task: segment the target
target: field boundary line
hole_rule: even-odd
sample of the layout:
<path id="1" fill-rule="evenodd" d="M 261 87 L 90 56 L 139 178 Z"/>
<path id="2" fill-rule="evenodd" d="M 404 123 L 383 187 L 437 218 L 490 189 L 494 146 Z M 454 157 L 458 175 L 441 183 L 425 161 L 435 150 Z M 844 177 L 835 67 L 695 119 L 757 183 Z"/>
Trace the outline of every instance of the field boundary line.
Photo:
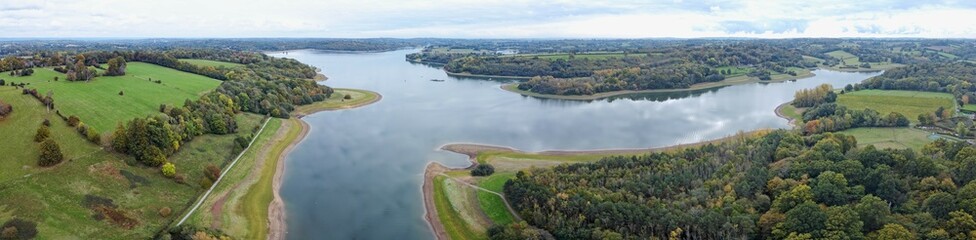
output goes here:
<path id="1" fill-rule="evenodd" d="M 183 224 L 199 207 L 207 198 L 218 185 L 226 174 L 228 172 L 235 166 L 238 161 L 250 148 L 266 127 L 267 123 L 270 122 L 271 118 L 267 118 L 262 125 L 262 126 L 254 136 L 246 148 L 239 153 L 239 155 L 223 170 L 218 178 L 196 203 L 175 226 L 179 226 Z"/>

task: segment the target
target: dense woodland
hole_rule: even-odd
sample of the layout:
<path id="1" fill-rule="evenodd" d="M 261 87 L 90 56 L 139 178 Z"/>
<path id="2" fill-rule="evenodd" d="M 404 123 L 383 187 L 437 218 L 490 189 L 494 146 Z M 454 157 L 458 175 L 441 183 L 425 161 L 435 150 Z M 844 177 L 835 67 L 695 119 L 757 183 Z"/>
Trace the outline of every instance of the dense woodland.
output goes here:
<path id="1" fill-rule="evenodd" d="M 888 89 L 945 92 L 953 94 L 961 99 L 961 96 L 976 91 L 976 64 L 965 62 L 955 62 L 953 63 L 933 63 L 915 64 L 886 71 L 881 75 L 866 80 L 862 83 L 854 86 L 855 89 L 867 88 L 870 89 Z"/>
<path id="2" fill-rule="evenodd" d="M 853 137 L 830 133 L 805 136 L 786 130 L 777 130 L 760 137 L 739 137 L 734 140 L 670 153 L 656 153 L 635 157 L 609 157 L 597 162 L 567 165 L 521 172 L 505 186 L 506 196 L 524 219 L 531 225 L 545 230 L 560 239 L 817 239 L 969 239 L 976 235 L 976 180 L 976 149 L 963 142 L 953 143 L 939 140 L 929 144 L 920 152 L 909 150 L 880 150 L 873 147 L 857 148 Z M 490 230 L 494 239 L 538 238 L 546 235 L 516 224 Z"/>
<path id="3" fill-rule="evenodd" d="M 579 43 L 579 48 L 568 46 L 568 42 L 553 40 L 547 49 L 531 44 L 507 44 L 502 41 L 489 41 L 432 45 L 420 52 L 406 55 L 407 61 L 442 64 L 447 72 L 499 76 L 535 77 L 519 85 L 519 89 L 539 93 L 565 95 L 584 95 L 609 91 L 684 88 L 696 83 L 720 81 L 728 77 L 744 75 L 770 81 L 772 74 L 787 74 L 796 76 L 796 68 L 836 67 L 842 69 L 870 68 L 872 63 L 882 62 L 904 64 L 963 63 L 961 59 L 976 59 L 975 51 L 966 50 L 976 46 L 976 41 L 962 40 L 801 39 L 774 40 L 735 39 L 716 40 L 670 40 L 618 41 L 610 40 Z M 835 51 L 844 51 L 860 59 L 859 63 L 829 55 Z M 618 56 L 594 58 L 580 57 L 587 52 L 613 53 Z M 632 72 L 630 68 L 637 68 L 636 74 L 608 77 L 607 73 Z M 567 57 L 538 57 L 543 53 L 562 53 Z M 743 72 L 732 72 L 731 68 L 741 68 Z M 703 68 L 709 71 L 694 71 Z"/>

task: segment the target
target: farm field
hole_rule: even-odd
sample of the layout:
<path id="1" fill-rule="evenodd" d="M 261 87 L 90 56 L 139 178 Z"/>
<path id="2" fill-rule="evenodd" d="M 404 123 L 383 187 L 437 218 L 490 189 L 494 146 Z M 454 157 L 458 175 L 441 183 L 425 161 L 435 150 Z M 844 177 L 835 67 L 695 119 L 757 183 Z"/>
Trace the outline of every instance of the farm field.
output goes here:
<path id="1" fill-rule="evenodd" d="M 112 130 L 119 123 L 135 118 L 145 117 L 159 110 L 160 104 L 180 106 L 188 99 L 195 100 L 205 93 L 215 89 L 221 82 L 211 78 L 151 64 L 138 62 L 129 62 L 127 68 L 127 73 L 123 76 L 102 76 L 87 82 L 70 82 L 65 80 L 65 75 L 48 68 L 35 68 L 34 75 L 21 77 L 8 77 L 6 73 L 1 73 L 8 82 L 29 83 L 28 88 L 36 88 L 42 95 L 52 91 L 55 106 L 64 116 L 76 115 L 87 125 L 91 126 L 101 133 Z M 154 83 L 149 80 L 158 80 L 162 83 Z M 53 81 L 56 76 L 60 81 Z"/>
<path id="2" fill-rule="evenodd" d="M 928 136 L 932 134 L 922 130 L 911 128 L 855 128 L 837 132 L 839 133 L 853 135 L 857 140 L 858 146 L 862 147 L 870 145 L 880 149 L 888 148 L 897 149 L 904 149 L 909 148 L 920 151 L 925 144 L 934 140 Z"/>
<path id="3" fill-rule="evenodd" d="M 859 57 L 856 56 L 852 54 L 842 50 L 839 50 L 835 51 L 829 52 L 826 54 L 832 57 L 837 58 L 842 60 L 842 65 L 855 65 L 855 66 L 860 64 Z"/>
<path id="4" fill-rule="evenodd" d="M 837 58 L 842 60 L 840 64 L 836 66 L 830 67 L 829 69 L 841 71 L 873 71 L 889 69 L 902 66 L 904 65 L 895 63 L 887 62 L 866 62 L 872 66 L 869 68 L 861 68 L 859 67 L 862 63 L 857 56 L 842 50 L 838 50 L 827 53 L 827 55 Z M 805 60 L 809 59 L 812 60 L 816 58 L 811 57 L 804 57 Z M 845 68 L 845 66 L 852 66 L 857 68 Z"/>
<path id="5" fill-rule="evenodd" d="M 928 113 L 933 112 L 940 106 L 946 109 L 954 109 L 955 103 L 951 94 L 943 93 L 891 90 L 862 90 L 838 95 L 837 103 L 852 109 L 862 109 L 869 108 L 879 112 L 882 116 L 892 112 L 898 112 L 904 114 L 912 123 L 917 123 L 917 116 L 922 113 Z"/>
<path id="6" fill-rule="evenodd" d="M 238 63 L 227 62 L 201 59 L 181 59 L 179 60 L 185 62 L 200 66 L 220 67 L 233 68 L 242 67 L 245 65 Z"/>

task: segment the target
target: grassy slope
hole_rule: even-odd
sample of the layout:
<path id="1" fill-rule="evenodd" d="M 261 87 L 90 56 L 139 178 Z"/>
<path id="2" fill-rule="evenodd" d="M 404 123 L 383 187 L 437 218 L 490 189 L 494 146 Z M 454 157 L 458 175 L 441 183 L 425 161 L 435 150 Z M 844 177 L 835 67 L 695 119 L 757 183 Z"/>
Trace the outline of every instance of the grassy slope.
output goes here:
<path id="1" fill-rule="evenodd" d="M 100 239 L 133 239 L 151 236 L 175 219 L 201 190 L 196 181 L 202 177 L 202 167 L 209 163 L 220 165 L 233 154 L 230 147 L 236 135 L 202 136 L 186 144 L 180 152 L 169 159 L 177 164 L 177 172 L 186 175 L 189 184 L 179 184 L 162 176 L 156 168 L 125 165 L 129 157 L 102 150 L 96 145 L 86 142 L 74 130 L 67 127 L 63 121 L 50 115 L 33 99 L 7 87 L 0 87 L 0 99 L 14 105 L 14 115 L 0 122 L 0 135 L 4 135 L 3 149 L 16 147 L 16 150 L 5 149 L 0 176 L 0 220 L 15 217 L 37 222 L 41 239 L 70 239 L 75 238 Z M 36 167 L 37 145 L 31 141 L 35 128 L 45 116 L 52 118 L 52 134 L 59 143 L 68 160 L 56 166 L 44 169 Z M 139 222 L 131 229 L 125 229 L 107 220 L 95 220 L 93 211 L 81 205 L 82 201 L 87 194 L 108 198 L 128 217 Z M 252 128 L 261 118 L 256 115 L 241 115 L 241 130 Z M 160 216 L 157 211 L 164 207 L 173 208 L 173 214 L 167 217 Z M 133 185 L 123 173 L 145 179 Z"/>
<path id="2" fill-rule="evenodd" d="M 273 198 L 272 184 L 278 158 L 289 144 L 297 139 L 301 131 L 299 119 L 282 119 L 272 118 L 265 129 L 255 141 L 253 147 L 246 152 L 238 162 L 237 166 L 225 175 L 226 181 L 221 185 L 216 187 L 211 197 L 202 204 L 200 209 L 191 216 L 190 223 L 202 226 L 213 226 L 215 220 L 222 231 L 234 237 L 244 239 L 265 239 L 268 231 L 267 226 L 268 206 Z M 211 210 L 219 198 L 224 198 L 224 202 L 219 216 L 214 216 Z"/>
<path id="3" fill-rule="evenodd" d="M 209 66 L 217 68 L 218 67 L 235 68 L 244 66 L 243 64 L 237 63 L 219 61 L 200 59 L 181 59 L 179 60 L 185 62 L 200 66 Z"/>
<path id="4" fill-rule="evenodd" d="M 494 224 L 504 225 L 513 222 L 515 218 L 505 205 L 500 196 L 483 191 L 478 191 L 478 198 L 481 209 L 489 218 Z M 503 173 L 497 173 L 481 179 L 478 185 L 483 188 L 499 193 L 504 194 L 503 189 L 505 182 L 514 178 L 515 174 L 514 172 L 507 172 Z"/>
<path id="5" fill-rule="evenodd" d="M 49 119 L 52 125 L 50 129 L 52 139 L 56 141 L 67 159 L 79 158 L 92 152 L 98 151 L 99 147 L 85 141 L 74 129 L 70 127 L 55 114 L 46 110 L 41 103 L 31 96 L 21 94 L 21 90 L 6 86 L 0 86 L 0 100 L 12 105 L 13 113 L 7 117 L 0 120 L 0 134 L 3 140 L 0 144 L 0 152 L 3 156 L 0 160 L 0 182 L 22 177 L 25 175 L 45 171 L 36 165 L 39 155 L 39 144 L 33 141 L 34 136 L 44 119 Z"/>
<path id="6" fill-rule="evenodd" d="M 102 76 L 88 82 L 73 82 L 65 81 L 65 75 L 46 68 L 35 68 L 34 75 L 23 77 L 8 77 L 3 73 L 8 82 L 30 82 L 29 88 L 36 88 L 43 94 L 53 90 L 55 106 L 64 115 L 76 115 L 85 123 L 104 133 L 113 130 L 117 123 L 134 118 L 144 117 L 158 111 L 160 104 L 182 106 L 186 99 L 196 100 L 204 93 L 216 88 L 222 82 L 204 76 L 184 72 L 151 64 L 131 61 L 127 66 L 127 74 L 123 76 Z M 149 77 L 153 80 L 162 80 L 162 85 L 148 81 Z M 53 77 L 58 77 L 60 81 L 53 81 Z M 119 95 L 120 90 L 124 92 L 124 96 Z"/>
<path id="7" fill-rule="evenodd" d="M 881 149 L 886 148 L 900 149 L 909 148 L 919 151 L 927 143 L 933 141 L 928 137 L 932 134 L 922 130 L 911 128 L 856 128 L 838 132 L 844 134 L 849 134 L 855 136 L 860 147 L 871 145 Z"/>
<path id="8" fill-rule="evenodd" d="M 453 181 L 444 176 L 436 176 L 434 179 L 434 200 L 437 208 L 438 216 L 446 231 L 452 239 L 456 240 L 465 239 L 488 239 L 484 232 L 479 232 L 474 229 L 470 225 L 455 208 L 450 196 L 457 194 L 448 191 L 461 191 L 465 188 L 451 188 L 449 181 Z"/>
<path id="9" fill-rule="evenodd" d="M 253 143 L 254 147 L 249 149 L 240 159 L 234 169 L 226 173 L 220 185 L 218 185 L 208 199 L 203 202 L 198 210 L 188 219 L 188 223 L 199 226 L 209 227 L 214 225 L 213 221 L 218 221 L 218 225 L 223 231 L 231 236 L 238 238 L 244 238 L 247 232 L 246 230 L 240 230 L 251 225 L 250 219 L 246 218 L 240 214 L 239 208 L 234 207 L 245 193 L 242 189 L 247 189 L 256 183 L 257 179 L 247 178 L 251 171 L 260 171 L 261 169 L 257 167 L 258 159 L 258 154 L 262 152 L 263 146 L 268 146 L 272 138 L 282 125 L 282 119 L 271 118 L 264 130 Z M 219 198 L 225 198 L 220 216 L 216 218 L 211 214 L 211 210 Z M 259 223 L 265 223 L 265 220 Z"/>
<path id="10" fill-rule="evenodd" d="M 862 109 L 869 108 L 877 111 L 883 115 L 893 112 L 898 112 L 904 114 L 911 122 L 917 122 L 917 116 L 922 113 L 934 112 L 940 106 L 949 109 L 954 109 L 955 104 L 952 95 L 945 93 L 906 91 L 876 90 L 863 90 L 839 95 L 837 103 L 852 109 Z"/>

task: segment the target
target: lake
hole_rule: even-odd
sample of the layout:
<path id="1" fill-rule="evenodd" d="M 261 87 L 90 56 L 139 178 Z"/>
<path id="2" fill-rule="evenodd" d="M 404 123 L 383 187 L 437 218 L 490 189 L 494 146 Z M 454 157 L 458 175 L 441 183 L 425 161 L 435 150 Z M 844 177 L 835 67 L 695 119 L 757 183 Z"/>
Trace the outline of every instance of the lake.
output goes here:
<path id="1" fill-rule="evenodd" d="M 468 164 L 465 156 L 436 150 L 447 143 L 464 142 L 509 146 L 528 151 L 563 149 L 638 148 L 657 147 L 713 139 L 760 128 L 788 128 L 788 122 L 776 116 L 773 110 L 782 103 L 791 100 L 795 91 L 828 82 L 837 88 L 880 74 L 838 72 L 817 69 L 815 77 L 780 83 L 755 83 L 685 93 L 643 94 L 590 101 L 555 100 L 526 97 L 500 89 L 504 81 L 448 77 L 441 69 L 405 61 L 404 55 L 418 50 L 407 50 L 377 53 L 342 53 L 302 50 L 270 54 L 274 56 L 293 58 L 317 67 L 330 79 L 323 83 L 332 87 L 367 89 L 384 95 L 381 101 L 362 108 L 332 112 L 321 112 L 303 118 L 312 126 L 309 135 L 286 158 L 286 172 L 281 192 L 287 210 L 288 239 L 433 239 L 433 234 L 425 221 L 421 188 L 424 166 L 432 160 L 450 166 L 464 166 Z M 435 82 L 430 79 L 442 79 L 447 81 Z"/>

